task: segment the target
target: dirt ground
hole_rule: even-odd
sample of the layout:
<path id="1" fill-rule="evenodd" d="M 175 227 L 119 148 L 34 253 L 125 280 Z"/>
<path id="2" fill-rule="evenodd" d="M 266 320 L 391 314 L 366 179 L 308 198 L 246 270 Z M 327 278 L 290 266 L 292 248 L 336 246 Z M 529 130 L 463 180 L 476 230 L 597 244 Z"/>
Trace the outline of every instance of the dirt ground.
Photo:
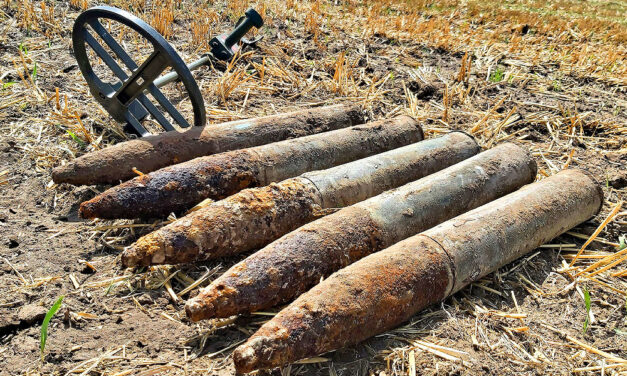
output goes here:
<path id="1" fill-rule="evenodd" d="M 406 113 L 421 121 L 429 138 L 455 128 L 471 132 L 485 149 L 508 140 L 530 149 L 540 165 L 538 180 L 567 166 L 585 168 L 603 185 L 606 203 L 598 216 L 412 318 L 408 324 L 359 344 L 266 373 L 280 374 L 379 375 L 619 374 L 627 372 L 627 278 L 624 261 L 592 278 L 573 277 L 580 269 L 621 248 L 621 238 L 627 231 L 627 211 L 619 206 L 627 193 L 627 87 L 625 39 L 627 2 L 568 8 L 568 2 L 549 1 L 545 8 L 531 1 L 523 10 L 477 3 L 442 2 L 442 7 L 416 2 L 376 5 L 353 2 L 266 2 L 263 40 L 232 67 L 205 67 L 196 72 L 212 123 L 340 102 L 359 103 L 370 120 Z M 120 129 L 92 99 L 71 53 L 71 22 L 89 2 L 4 1 L 0 2 L 0 243 L 0 375 L 77 374 L 89 375 L 234 374 L 229 353 L 272 315 L 272 311 L 223 320 L 192 323 L 185 317 L 184 302 L 199 289 L 180 293 L 200 277 L 205 286 L 239 259 L 126 271 L 120 267 L 119 252 L 143 234 L 161 226 L 166 218 L 140 221 L 83 221 L 77 217 L 77 205 L 108 187 L 53 185 L 50 170 L 65 160 L 122 140 Z M 207 50 L 203 37 L 227 30 L 249 4 L 237 1 L 231 4 L 167 1 L 147 2 L 112 1 L 149 21 L 159 9 L 171 9 L 175 20 L 164 31 L 186 60 L 190 60 Z M 44 314 L 61 295 L 64 304 L 51 321 L 44 353 L 40 352 L 40 329 Z M 614 215 L 571 269 L 567 263 L 612 211 Z M 458 352 L 438 353 L 415 341 L 440 345 Z M 588 315 L 584 294 L 591 296 Z M 203 18 L 210 27 L 201 29 Z"/>

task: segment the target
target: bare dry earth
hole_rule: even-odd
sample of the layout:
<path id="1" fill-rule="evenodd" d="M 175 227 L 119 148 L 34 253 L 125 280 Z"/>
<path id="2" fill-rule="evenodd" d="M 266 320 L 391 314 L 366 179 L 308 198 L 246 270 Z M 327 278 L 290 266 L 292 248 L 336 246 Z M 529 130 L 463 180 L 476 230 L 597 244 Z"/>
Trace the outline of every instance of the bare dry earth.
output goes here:
<path id="1" fill-rule="evenodd" d="M 196 292 L 192 291 L 175 301 L 162 285 L 166 277 L 160 269 L 125 271 L 119 267 L 119 250 L 150 229 L 150 222 L 81 222 L 76 215 L 77 204 L 107 187 L 49 186 L 51 166 L 68 156 L 57 150 L 45 168 L 37 151 L 73 142 L 64 132 L 48 132 L 39 140 L 25 132 L 12 132 L 15 126 L 47 115 L 50 106 L 43 104 L 6 108 L 1 120 L 0 170 L 10 169 L 9 182 L 0 188 L 0 374 L 64 374 L 74 369 L 92 374 L 141 373 L 234 374 L 229 355 L 233 346 L 244 340 L 269 317 L 263 313 L 222 322 L 189 323 L 182 309 L 184 300 Z M 392 374 L 408 372 L 411 341 L 422 339 L 469 353 L 462 364 L 414 348 L 419 374 L 566 374 L 576 367 L 597 366 L 596 357 L 567 339 L 565 334 L 620 357 L 627 358 L 627 312 L 624 280 L 611 283 L 619 292 L 588 281 L 575 286 L 565 275 L 557 272 L 563 261 L 559 248 L 542 248 L 413 318 L 408 325 L 355 346 L 273 373 L 282 374 Z M 470 81 L 475 83 L 470 103 L 450 112 L 447 123 L 442 123 L 440 109 L 446 86 L 437 76 L 450 80 L 457 76 L 463 54 L 432 49 L 421 43 L 391 40 L 382 36 L 365 41 L 340 32 L 344 38 L 333 38 L 325 52 L 318 52 L 299 23 L 289 28 L 294 42 L 284 53 L 300 53 L 308 60 L 316 60 L 321 53 L 335 55 L 344 50 L 356 57 L 368 50 L 368 59 L 357 60 L 357 68 L 368 77 L 392 74 L 380 98 L 364 106 L 371 119 L 409 111 L 405 87 L 414 94 L 420 107 L 428 108 L 419 115 L 431 137 L 448 129 L 469 129 L 481 117 L 471 111 L 485 113 L 504 95 L 508 102 L 496 112 L 503 115 L 515 107 L 520 119 L 507 128 L 513 140 L 537 153 L 539 164 L 546 171 L 565 165 L 567 153 L 551 154 L 555 135 L 536 120 L 539 112 L 561 117 L 565 111 L 591 114 L 583 137 L 603 137 L 603 122 L 626 124 L 624 89 L 595 81 L 558 74 L 549 67 L 534 68 L 548 89 L 542 92 L 515 84 L 485 81 L 485 72 L 472 72 Z M 599 216 L 573 231 L 589 236 L 625 193 L 627 156 L 623 153 L 601 153 L 587 144 L 574 142 L 575 156 L 569 165 L 589 169 L 603 185 L 608 203 Z M 43 53 L 37 82 L 44 93 L 53 93 L 55 86 L 70 93 L 82 78 L 73 65 L 67 34 L 60 47 Z M 319 88 L 293 102 L 277 93 L 252 95 L 240 116 L 252 116 L 350 99 Z M 205 285 L 236 260 L 223 260 L 165 270 L 180 275 L 169 280 L 175 293 L 182 291 L 192 281 L 209 272 Z M 63 294 L 63 306 L 52 321 L 45 355 L 42 361 L 39 348 L 40 323 L 47 309 Z M 286 27 L 277 20 L 255 56 L 272 53 L 268 46 L 280 45 L 285 37 L 276 31 Z M 436 72 L 427 83 L 412 75 L 406 59 L 414 59 Z M 88 119 L 95 105 L 83 88 L 74 92 L 73 99 Z M 626 229 L 625 222 L 612 222 L 600 236 L 614 244 Z M 581 291 L 589 289 L 594 320 L 583 335 L 581 331 L 586 314 Z M 0 46 L 0 65 L 8 67 L 17 44 Z M 526 318 L 516 319 L 481 313 L 481 307 L 495 311 L 526 313 Z M 584 240 L 565 234 L 551 243 L 583 245 Z M 215 79 L 221 72 L 205 69 L 197 74 L 204 80 Z M 577 88 L 564 93 L 550 89 L 556 76 L 564 88 Z M 611 245 L 593 241 L 589 249 L 614 251 Z M 27 39 L 18 28 L 9 30 L 15 42 Z M 234 107 L 242 105 L 245 93 L 238 93 L 231 102 Z M 618 152 L 625 144 L 625 138 L 616 140 Z M 480 137 L 484 146 L 492 141 Z M 510 330 L 519 327 L 529 327 L 524 331 Z"/>

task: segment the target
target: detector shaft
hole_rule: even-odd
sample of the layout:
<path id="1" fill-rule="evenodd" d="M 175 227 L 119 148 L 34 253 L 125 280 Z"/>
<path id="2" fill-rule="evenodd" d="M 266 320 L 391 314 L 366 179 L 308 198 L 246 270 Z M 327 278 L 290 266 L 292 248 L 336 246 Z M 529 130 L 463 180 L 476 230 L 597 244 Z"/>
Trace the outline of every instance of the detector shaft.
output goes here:
<path id="1" fill-rule="evenodd" d="M 169 73 L 158 78 L 154 80 L 154 85 L 160 88 L 167 84 L 177 80 L 179 76 L 175 71 Z M 192 71 L 198 68 L 203 65 L 207 64 L 210 60 L 210 55 L 206 55 L 201 58 L 187 65 L 188 69 Z"/>

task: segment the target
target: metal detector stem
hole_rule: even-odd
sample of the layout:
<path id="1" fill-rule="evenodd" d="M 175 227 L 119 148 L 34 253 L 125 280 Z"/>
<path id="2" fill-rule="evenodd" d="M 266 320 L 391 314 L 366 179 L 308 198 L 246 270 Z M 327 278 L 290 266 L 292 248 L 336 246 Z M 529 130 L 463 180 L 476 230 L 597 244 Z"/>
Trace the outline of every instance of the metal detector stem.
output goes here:
<path id="1" fill-rule="evenodd" d="M 253 9 L 249 9 L 241 21 L 231 33 L 227 35 L 222 35 L 211 40 L 210 44 L 212 47 L 212 56 L 220 60 L 227 61 L 231 59 L 235 52 L 234 47 L 253 26 L 258 28 L 263 25 L 263 21 L 260 15 Z M 175 72 L 171 72 L 154 80 L 154 85 L 159 88 L 178 79 L 178 74 Z M 192 71 L 209 62 L 211 58 L 208 54 L 186 66 Z"/>
<path id="2" fill-rule="evenodd" d="M 177 80 L 179 76 L 177 72 L 173 71 L 154 80 L 154 85 L 159 88 Z M 187 65 L 188 69 L 192 71 L 206 64 L 210 61 L 210 56 L 207 55 Z"/>

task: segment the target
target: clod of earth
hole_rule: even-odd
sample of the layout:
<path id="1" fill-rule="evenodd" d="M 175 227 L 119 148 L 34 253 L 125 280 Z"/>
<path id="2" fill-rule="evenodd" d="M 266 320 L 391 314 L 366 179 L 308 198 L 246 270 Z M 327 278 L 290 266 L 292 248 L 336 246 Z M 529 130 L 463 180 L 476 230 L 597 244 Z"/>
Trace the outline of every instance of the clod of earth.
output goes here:
<path id="1" fill-rule="evenodd" d="M 296 138 L 362 124 L 365 120 L 358 107 L 353 105 L 334 105 L 282 114 L 230 122 L 202 127 L 195 127 L 183 133 L 174 131 L 120 143 L 102 150 L 96 151 L 77 158 L 65 165 L 54 169 L 52 176 L 55 183 L 68 183 L 78 185 L 101 184 L 111 184 L 130 179 L 136 176 L 133 167 L 145 174 L 167 166 L 191 160 L 198 157 L 211 155 L 233 150 L 257 146 L 288 139 Z"/>
<path id="2" fill-rule="evenodd" d="M 194 212 L 140 239 L 122 253 L 122 263 L 127 266 L 182 263 L 234 255 L 262 247 L 283 235 L 323 215 L 326 209 L 333 209 L 347 206 L 436 172 L 475 155 L 481 150 L 472 137 L 462 132 L 453 132 L 441 137 L 423 141 L 325 170 L 312 172 L 265 187 L 248 189 Z"/>
<path id="3" fill-rule="evenodd" d="M 32 324 L 38 321 L 40 321 L 45 317 L 47 310 L 43 307 L 39 305 L 35 304 L 29 304 L 22 307 L 18 313 L 18 319 L 23 323 L 28 324 Z"/>
<path id="4" fill-rule="evenodd" d="M 503 144 L 424 178 L 371 198 L 301 227 L 277 240 L 234 266 L 187 303 L 186 312 L 193 321 L 255 311 L 289 301 L 307 290 L 334 272 L 370 254 L 381 250 L 453 217 L 511 192 L 533 181 L 536 175 L 536 163 L 528 152 L 513 144 Z"/>
<path id="5" fill-rule="evenodd" d="M 603 193 L 597 182 L 589 175 L 579 170 L 566 170 L 441 224 L 421 234 L 411 237 L 375 254 L 369 256 L 339 271 L 304 294 L 264 325 L 244 344 L 236 349 L 233 356 L 237 372 L 249 372 L 256 369 L 272 368 L 356 343 L 397 326 L 425 307 L 442 300 L 472 282 L 505 265 L 595 215 L 600 209 L 603 202 Z"/>
<path id="6" fill-rule="evenodd" d="M 207 198 L 221 199 L 247 188 L 262 186 L 296 176 L 305 172 L 328 168 L 410 144 L 424 139 L 422 129 L 412 117 L 400 116 L 395 118 L 275 143 L 198 158 L 141 176 L 108 190 L 80 206 L 80 215 L 85 218 L 101 218 L 105 219 L 151 217 L 162 216 L 187 209 Z"/>

